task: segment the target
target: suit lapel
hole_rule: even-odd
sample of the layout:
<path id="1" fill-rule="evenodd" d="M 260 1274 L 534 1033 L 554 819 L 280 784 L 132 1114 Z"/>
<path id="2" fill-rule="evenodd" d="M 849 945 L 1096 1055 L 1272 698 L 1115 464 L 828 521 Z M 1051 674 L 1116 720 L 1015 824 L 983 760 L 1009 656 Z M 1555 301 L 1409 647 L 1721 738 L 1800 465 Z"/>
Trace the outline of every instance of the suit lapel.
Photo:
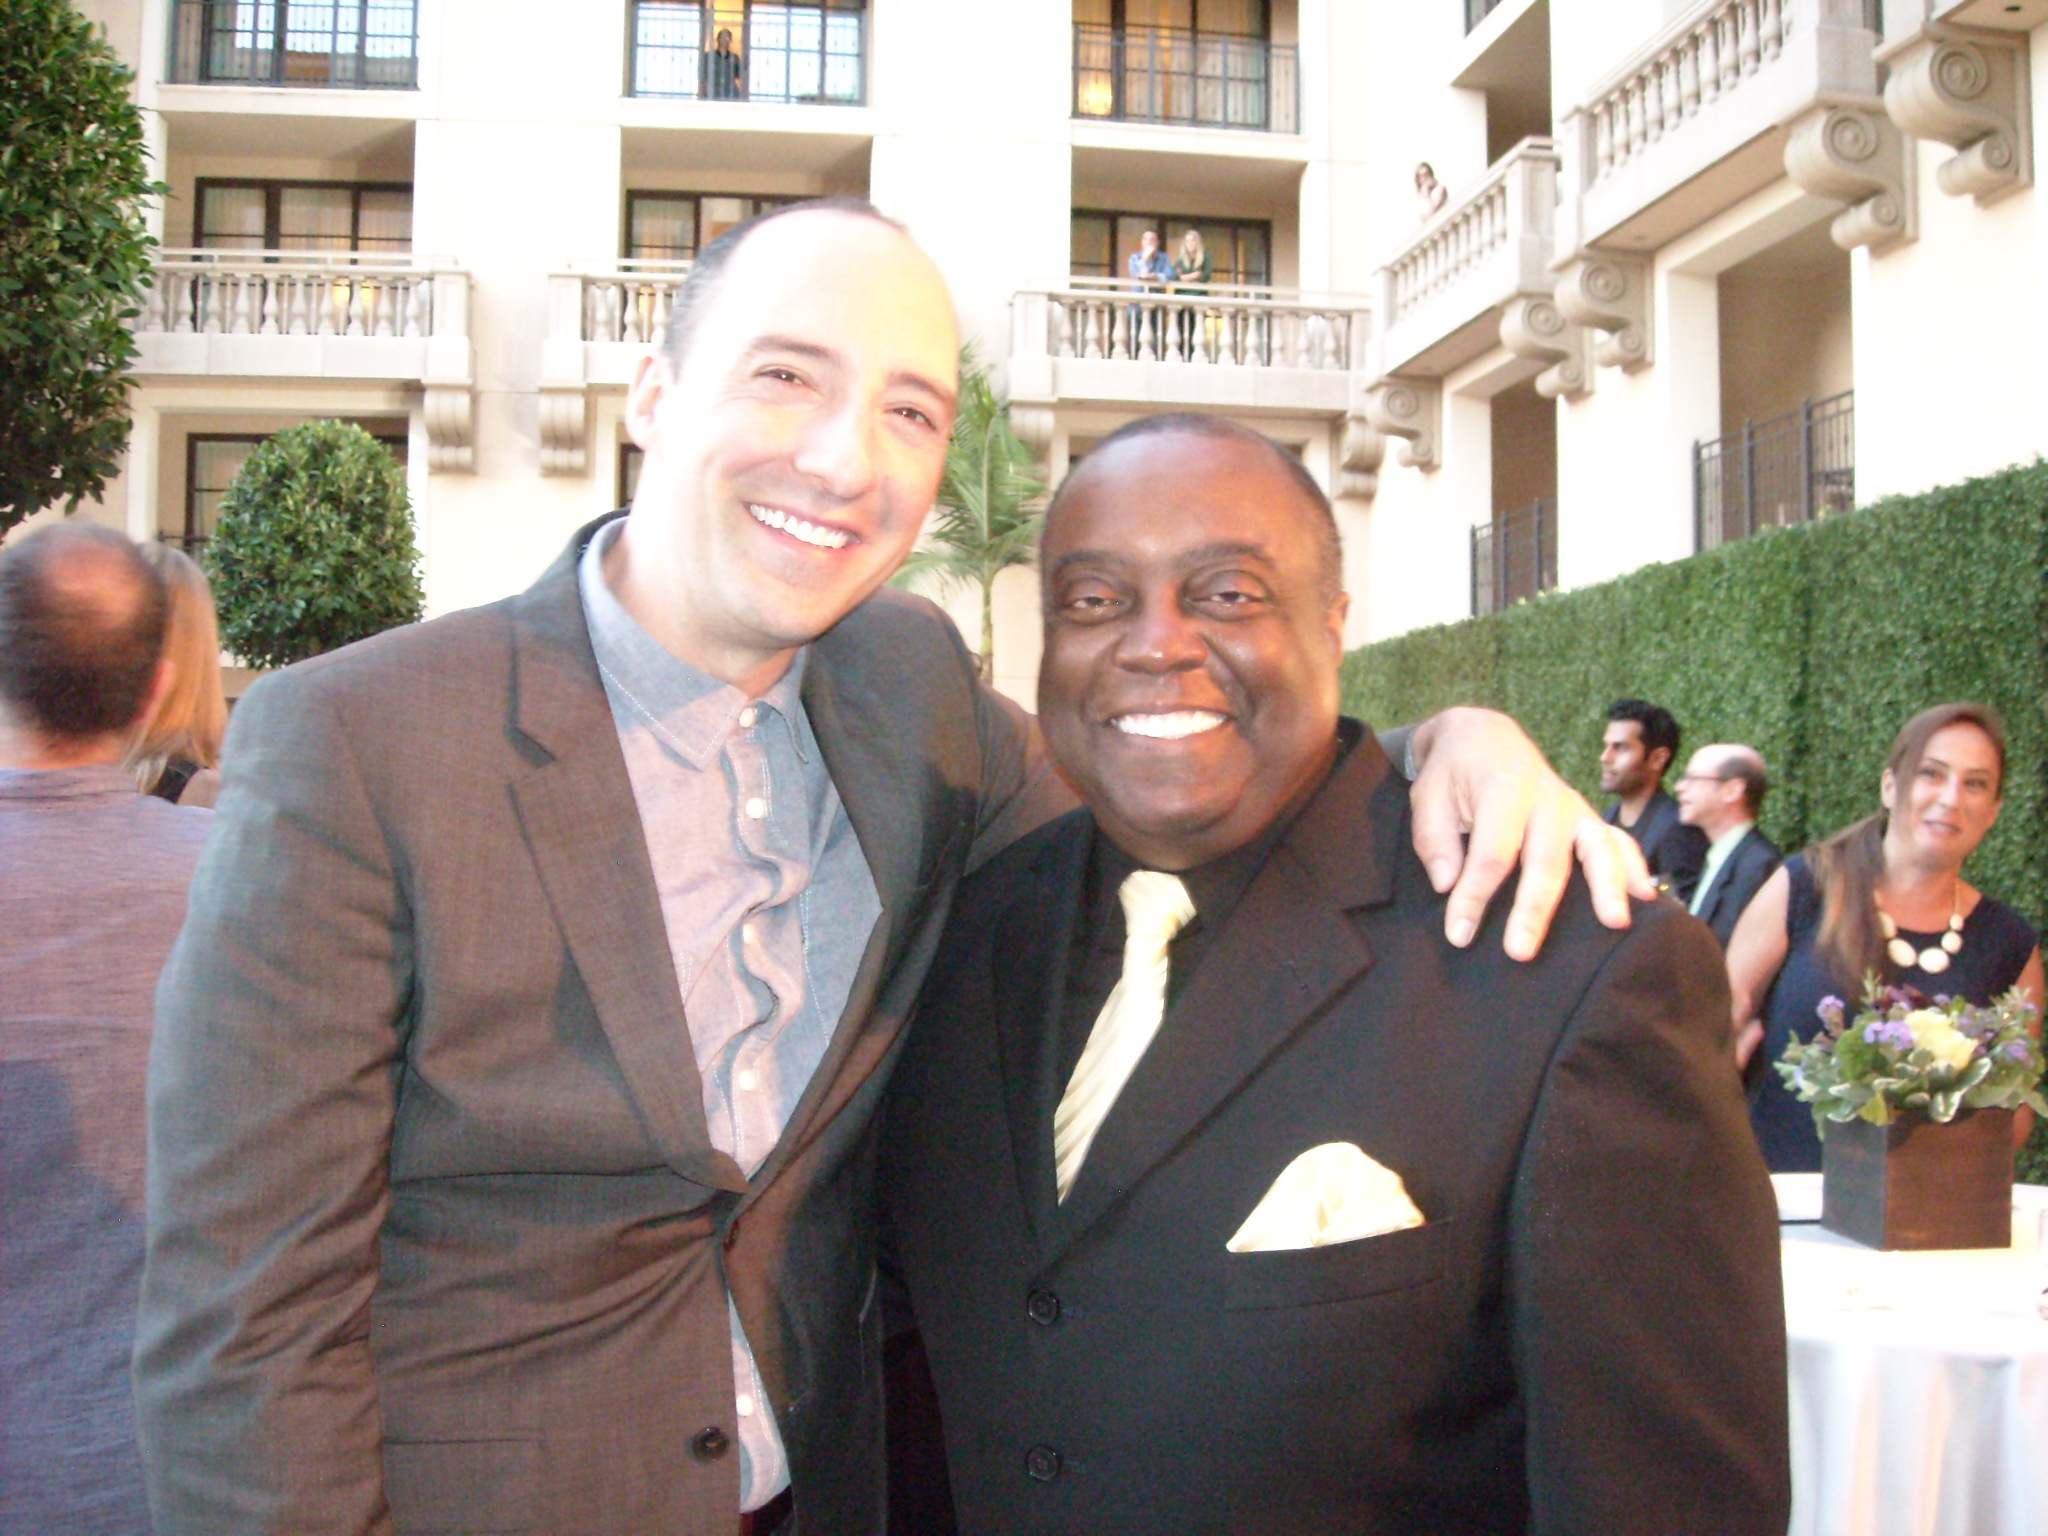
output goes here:
<path id="1" fill-rule="evenodd" d="M 697 1070 L 643 829 L 584 620 L 576 565 L 593 524 L 514 607 L 513 726 L 538 748 L 536 767 L 510 785 L 512 798 L 551 907 L 650 1137 L 670 1166 L 699 1185 L 736 1190 L 746 1187 L 736 1163 L 710 1146 Z"/>
<path id="2" fill-rule="evenodd" d="M 983 941 L 990 957 L 988 971 L 1020 1203 L 1040 1244 L 1047 1241 L 1056 1207 L 1052 1123 L 1064 1083 L 1058 1080 L 1061 1041 L 1078 918 L 1085 897 L 1092 824 L 1085 812 L 1071 814 L 1042 851 Z"/>
<path id="3" fill-rule="evenodd" d="M 1388 901 L 1404 825 L 1405 793 L 1376 742 L 1369 735 L 1359 742 L 1266 862 L 1170 1009 L 1152 1046 L 1137 1067 L 1101 1128 L 1056 1224 L 1056 1249 L 1062 1250 L 1113 1207 L 1322 1007 L 1371 968 L 1372 955 L 1348 912 Z"/>

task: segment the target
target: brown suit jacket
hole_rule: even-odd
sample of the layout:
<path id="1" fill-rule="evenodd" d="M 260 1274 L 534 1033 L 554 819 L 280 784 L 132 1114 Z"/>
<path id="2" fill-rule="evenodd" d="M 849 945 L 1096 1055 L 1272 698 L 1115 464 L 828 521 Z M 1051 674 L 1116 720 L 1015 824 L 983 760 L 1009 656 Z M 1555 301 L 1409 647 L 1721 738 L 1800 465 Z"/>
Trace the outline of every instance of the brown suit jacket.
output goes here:
<path id="1" fill-rule="evenodd" d="M 328 654 L 256 685 L 235 713 L 217 826 L 162 986 L 150 1085 L 151 1180 L 136 1389 L 152 1503 L 163 1536 L 277 1532 L 510 1532 L 634 1536 L 731 1531 L 739 1502 L 727 1293 L 744 1320 L 790 1455 L 800 1528 L 843 1536 L 882 1527 L 872 1186 L 874 1107 L 964 866 L 1059 806 L 1020 713 L 980 687 L 956 634 L 928 603 L 881 593 L 815 644 L 804 700 L 883 904 L 831 1048 L 774 1154 L 751 1181 L 712 1144 L 641 825 L 584 624 L 574 565 L 589 528 L 527 594 Z"/>

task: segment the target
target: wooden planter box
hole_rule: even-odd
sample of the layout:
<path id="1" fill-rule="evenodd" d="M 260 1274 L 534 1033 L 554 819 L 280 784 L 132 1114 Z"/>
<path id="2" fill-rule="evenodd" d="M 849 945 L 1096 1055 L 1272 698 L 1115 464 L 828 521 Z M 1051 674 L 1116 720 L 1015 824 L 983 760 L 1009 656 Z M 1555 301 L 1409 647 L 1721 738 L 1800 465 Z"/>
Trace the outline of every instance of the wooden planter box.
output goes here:
<path id="1" fill-rule="evenodd" d="M 2013 1110 L 1965 1110 L 1947 1124 L 1933 1123 L 1916 1111 L 1882 1128 L 1861 1119 L 1824 1125 L 1822 1226 L 1871 1247 L 1885 1250 L 2005 1248 L 2011 1244 L 2011 1196 L 2014 1179 Z"/>

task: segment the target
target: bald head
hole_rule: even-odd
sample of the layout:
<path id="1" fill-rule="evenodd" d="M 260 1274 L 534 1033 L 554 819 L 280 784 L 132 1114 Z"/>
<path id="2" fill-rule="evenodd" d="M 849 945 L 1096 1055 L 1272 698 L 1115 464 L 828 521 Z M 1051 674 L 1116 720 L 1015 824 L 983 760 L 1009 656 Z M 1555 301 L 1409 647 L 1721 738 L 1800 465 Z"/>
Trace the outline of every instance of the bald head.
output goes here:
<path id="1" fill-rule="evenodd" d="M 119 740 L 136 725 L 150 697 L 164 638 L 168 602 L 165 584 L 131 540 L 114 529 L 69 520 L 37 530 L 0 548 L 0 701 L 14 730 L 72 749 Z"/>
<path id="2" fill-rule="evenodd" d="M 1753 748 L 1740 743 L 1716 743 L 1695 750 L 1679 783 L 1680 819 L 1716 839 L 1757 819 L 1768 787 L 1767 771 L 1763 756 Z"/>

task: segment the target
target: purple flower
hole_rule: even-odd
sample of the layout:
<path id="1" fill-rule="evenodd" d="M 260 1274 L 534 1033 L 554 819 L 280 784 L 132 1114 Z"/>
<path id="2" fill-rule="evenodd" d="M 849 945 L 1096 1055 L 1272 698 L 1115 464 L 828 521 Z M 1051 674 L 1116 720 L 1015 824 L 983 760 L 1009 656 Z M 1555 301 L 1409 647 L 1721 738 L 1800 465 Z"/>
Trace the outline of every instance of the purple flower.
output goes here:
<path id="1" fill-rule="evenodd" d="M 1911 1049 L 1914 1043 L 1913 1030 L 1905 1021 L 1894 1019 L 1882 1019 L 1873 1021 L 1864 1028 L 1864 1037 L 1871 1045 L 1884 1046 L 1903 1051 Z"/>
<path id="2" fill-rule="evenodd" d="M 1830 994 L 1821 999 L 1816 1008 L 1817 1015 L 1830 1030 L 1839 1031 L 1842 1027 L 1845 1011 L 1845 1003 L 1840 997 Z"/>
<path id="3" fill-rule="evenodd" d="M 2014 1062 L 2024 1062 L 2030 1057 L 2030 1043 L 2023 1039 L 2016 1039 L 2007 1043 L 2003 1048 L 2001 1054 L 2008 1060 Z"/>

